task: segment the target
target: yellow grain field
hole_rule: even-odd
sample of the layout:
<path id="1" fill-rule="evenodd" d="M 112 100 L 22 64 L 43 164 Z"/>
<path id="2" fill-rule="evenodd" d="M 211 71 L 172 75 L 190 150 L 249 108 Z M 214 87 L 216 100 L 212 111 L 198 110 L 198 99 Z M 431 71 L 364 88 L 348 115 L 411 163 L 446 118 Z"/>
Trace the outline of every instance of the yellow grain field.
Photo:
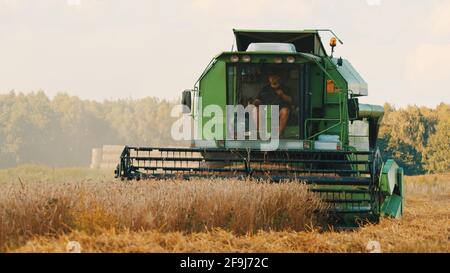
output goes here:
<path id="1" fill-rule="evenodd" d="M 108 178 L 108 174 L 72 169 L 68 170 L 26 166 L 28 167 L 0 171 L 0 250 L 10 252 L 65 252 L 69 241 L 79 242 L 82 252 L 365 252 L 368 241 L 379 241 L 383 252 L 450 252 L 449 234 L 450 212 L 450 175 L 432 175 L 406 178 L 406 201 L 405 214 L 403 220 L 383 219 L 379 225 L 367 225 L 353 231 L 323 231 L 318 228 L 324 223 L 319 212 L 326 207 L 308 191 L 305 185 L 294 183 L 273 184 L 225 180 L 160 181 L 121 182 Z"/>

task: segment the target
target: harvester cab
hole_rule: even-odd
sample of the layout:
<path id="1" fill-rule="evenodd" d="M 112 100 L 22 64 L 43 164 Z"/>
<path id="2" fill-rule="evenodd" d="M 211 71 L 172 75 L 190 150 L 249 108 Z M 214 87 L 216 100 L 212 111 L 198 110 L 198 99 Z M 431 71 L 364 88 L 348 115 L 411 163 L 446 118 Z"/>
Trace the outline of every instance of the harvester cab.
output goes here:
<path id="1" fill-rule="evenodd" d="M 187 179 L 191 177 L 235 177 L 274 181 L 299 181 L 309 184 L 311 191 L 316 192 L 329 206 L 329 216 L 340 222 L 353 223 L 357 217 L 376 221 L 382 216 L 401 217 L 403 208 L 403 172 L 393 160 L 383 161 L 376 143 L 379 125 L 384 113 L 384 107 L 359 103 L 359 97 L 368 96 L 368 85 L 347 59 L 332 57 L 339 38 L 333 37 L 330 42 L 332 54 L 328 55 L 320 36 L 321 30 L 288 31 L 234 30 L 236 41 L 236 51 L 224 52 L 215 56 L 202 73 L 192 90 L 184 91 L 182 95 L 183 112 L 194 120 L 195 133 L 189 148 L 125 147 L 116 171 L 116 176 L 125 179 L 159 179 L 173 177 L 181 177 Z"/>

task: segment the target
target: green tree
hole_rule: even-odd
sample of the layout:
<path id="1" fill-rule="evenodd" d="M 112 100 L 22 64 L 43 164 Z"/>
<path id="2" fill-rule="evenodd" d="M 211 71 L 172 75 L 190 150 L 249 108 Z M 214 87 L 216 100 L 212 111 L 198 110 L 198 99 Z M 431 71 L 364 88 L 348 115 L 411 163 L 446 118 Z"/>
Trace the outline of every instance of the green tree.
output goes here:
<path id="1" fill-rule="evenodd" d="M 430 137 L 427 149 L 425 155 L 425 165 L 426 169 L 430 172 L 439 173 L 443 173 L 450 172 L 450 106 L 445 104 L 441 104 L 436 111 L 438 115 L 439 119 L 436 129 L 435 133 Z"/>
<path id="2" fill-rule="evenodd" d="M 405 170 L 406 174 L 420 174 L 426 171 L 424 164 L 424 155 L 426 151 L 429 137 L 434 133 L 436 123 L 433 115 L 429 110 L 415 106 L 409 106 L 404 109 L 397 110 L 389 104 L 385 104 L 385 113 L 379 135 L 379 145 L 385 156 L 396 160 Z"/>

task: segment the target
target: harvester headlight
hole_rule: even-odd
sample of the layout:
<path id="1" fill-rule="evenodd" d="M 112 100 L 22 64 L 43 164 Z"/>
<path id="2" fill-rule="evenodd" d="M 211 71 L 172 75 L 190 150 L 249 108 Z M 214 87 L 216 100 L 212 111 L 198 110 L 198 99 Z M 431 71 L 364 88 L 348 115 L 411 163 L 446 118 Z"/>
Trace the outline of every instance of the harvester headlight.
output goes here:
<path id="1" fill-rule="evenodd" d="M 303 149 L 307 150 L 311 149 L 311 143 L 308 141 L 304 141 L 303 144 Z"/>
<path id="2" fill-rule="evenodd" d="M 242 61 L 246 63 L 252 62 L 251 61 L 251 56 L 247 55 L 245 55 L 242 57 Z"/>
<path id="3" fill-rule="evenodd" d="M 281 64 L 283 62 L 283 58 L 281 57 L 275 57 L 274 59 L 274 63 Z"/>
<path id="4" fill-rule="evenodd" d="M 239 56 L 235 55 L 233 55 L 230 57 L 230 61 L 233 63 L 235 63 L 239 62 Z"/>
<path id="5" fill-rule="evenodd" d="M 293 56 L 288 56 L 286 59 L 287 62 L 290 63 L 295 63 L 295 57 Z"/>

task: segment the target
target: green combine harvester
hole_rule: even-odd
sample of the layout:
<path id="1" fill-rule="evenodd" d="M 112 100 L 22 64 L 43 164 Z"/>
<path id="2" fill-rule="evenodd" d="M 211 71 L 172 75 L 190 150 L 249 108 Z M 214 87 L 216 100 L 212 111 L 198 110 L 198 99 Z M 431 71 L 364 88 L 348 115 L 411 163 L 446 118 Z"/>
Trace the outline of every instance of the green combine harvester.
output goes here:
<path id="1" fill-rule="evenodd" d="M 359 103 L 359 98 L 368 95 L 368 85 L 347 59 L 333 57 L 335 47 L 340 40 L 334 37 L 330 40 L 331 56 L 327 54 L 319 33 L 327 31 L 336 36 L 331 30 L 278 31 L 251 30 L 234 30 L 236 41 L 236 50 L 221 53 L 212 59 L 196 83 L 194 89 L 184 91 L 182 97 L 185 112 L 195 123 L 195 135 L 190 148 L 125 147 L 115 173 L 121 179 L 214 178 L 237 178 L 276 182 L 297 181 L 310 185 L 310 190 L 318 194 L 329 206 L 328 214 L 331 222 L 353 225 L 359 218 L 377 222 L 381 216 L 400 218 L 403 212 L 403 170 L 392 160 L 383 161 L 377 146 L 378 129 L 384 113 L 382 106 Z M 276 98 L 269 92 L 268 85 L 283 90 Z M 261 135 L 259 130 L 262 124 L 272 124 L 278 120 L 278 126 L 265 126 L 267 134 Z M 265 110 L 263 114 L 254 116 L 249 105 Z M 220 111 L 212 114 L 205 110 L 209 106 Z M 264 107 L 264 102 L 275 102 Z M 277 134 L 276 146 L 272 145 Z"/>

